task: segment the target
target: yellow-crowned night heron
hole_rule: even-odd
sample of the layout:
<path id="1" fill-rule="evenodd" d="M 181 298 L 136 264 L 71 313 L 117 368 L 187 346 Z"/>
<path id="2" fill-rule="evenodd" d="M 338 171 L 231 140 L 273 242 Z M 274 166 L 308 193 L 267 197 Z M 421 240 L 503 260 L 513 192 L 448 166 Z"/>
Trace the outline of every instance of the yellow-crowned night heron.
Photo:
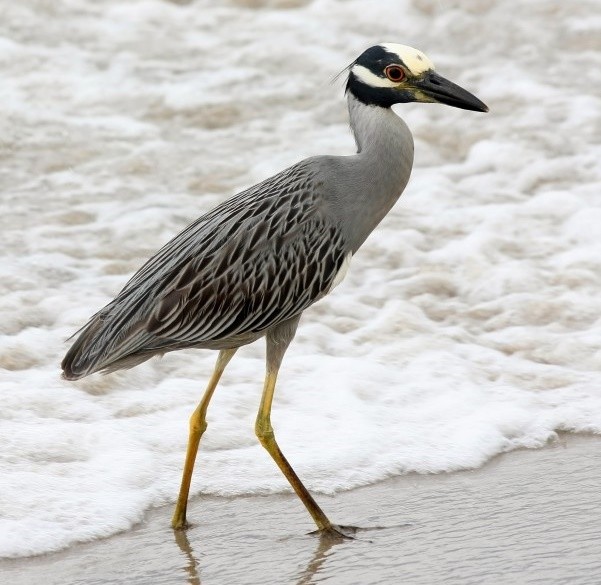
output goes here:
<path id="1" fill-rule="evenodd" d="M 299 479 L 276 443 L 270 417 L 276 378 L 284 354 L 295 333 L 302 312 L 330 292 L 342 280 L 352 256 L 399 198 L 410 176 L 413 159 L 413 137 L 404 122 L 390 110 L 393 104 L 408 102 L 437 102 L 468 110 L 487 112 L 487 107 L 473 95 L 435 73 L 431 62 L 422 52 L 407 46 L 389 43 L 371 47 L 349 66 L 347 92 L 350 121 L 359 152 L 352 156 L 320 156 L 306 159 L 228 200 L 195 221 L 142 266 L 113 301 L 94 315 L 81 331 L 62 363 L 65 378 L 73 381 L 98 371 L 108 372 L 137 365 L 155 355 L 185 348 L 219 349 L 216 365 L 205 393 L 190 420 L 189 440 L 180 491 L 172 523 L 174 528 L 185 528 L 189 488 L 200 438 L 207 426 L 205 411 L 225 367 L 239 347 L 265 336 L 267 345 L 266 376 L 255 428 L 258 438 L 280 468 L 322 532 L 338 533 Z"/>

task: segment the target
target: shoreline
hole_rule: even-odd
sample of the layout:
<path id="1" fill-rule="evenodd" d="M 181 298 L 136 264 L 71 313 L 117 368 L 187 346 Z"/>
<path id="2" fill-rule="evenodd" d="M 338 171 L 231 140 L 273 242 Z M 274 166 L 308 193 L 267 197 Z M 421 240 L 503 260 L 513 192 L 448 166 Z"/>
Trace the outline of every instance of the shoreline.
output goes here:
<path id="1" fill-rule="evenodd" d="M 108 538 L 74 546 L 59 552 L 33 557 L 0 560 L 0 570 L 7 582 L 16 585 L 32 583 L 82 585 L 189 583 L 193 584 L 304 583 L 322 582 L 347 584 L 394 583 L 403 575 L 403 583 L 512 583 L 592 584 L 601 582 L 601 436 L 561 434 L 558 442 L 542 449 L 514 451 L 497 456 L 480 469 L 433 475 L 410 474 L 332 496 L 318 496 L 318 501 L 334 523 L 362 526 L 354 540 L 332 541 L 307 534 L 313 530 L 310 517 L 293 494 L 228 498 L 202 495 L 190 501 L 190 519 L 197 522 L 185 533 L 170 530 L 171 505 L 149 510 L 143 522 L 130 530 Z"/>

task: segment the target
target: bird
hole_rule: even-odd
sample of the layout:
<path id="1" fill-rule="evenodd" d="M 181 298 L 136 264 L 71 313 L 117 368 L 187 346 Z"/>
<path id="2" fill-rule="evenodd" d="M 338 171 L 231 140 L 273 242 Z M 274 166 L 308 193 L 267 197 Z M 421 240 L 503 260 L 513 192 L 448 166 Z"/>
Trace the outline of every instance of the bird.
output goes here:
<path id="1" fill-rule="evenodd" d="M 391 109 L 393 105 L 413 102 L 438 103 L 476 112 L 488 112 L 488 107 L 474 95 L 438 74 L 431 60 L 421 51 L 406 45 L 385 42 L 368 48 L 348 66 L 345 90 L 350 126 L 356 142 L 357 153 L 344 156 L 324 155 L 307 158 L 226 200 L 193 222 L 152 256 L 130 279 L 114 299 L 95 314 L 74 336 L 75 340 L 61 363 L 64 379 L 77 380 L 96 372 L 108 373 L 138 365 L 151 357 L 186 348 L 213 349 L 219 352 L 208 385 L 189 421 L 189 435 L 180 488 L 171 524 L 174 529 L 188 528 L 187 512 L 190 484 L 201 437 L 207 428 L 207 408 L 223 372 L 238 349 L 263 337 L 266 341 L 266 371 L 254 432 L 313 518 L 319 533 L 347 536 L 343 528 L 331 522 L 298 477 L 278 445 L 270 417 L 277 376 L 286 350 L 294 337 L 303 311 L 330 293 L 343 280 L 352 259 L 371 232 L 389 212 L 406 187 L 413 167 L 414 149 L 412 134 L 401 117 Z"/>

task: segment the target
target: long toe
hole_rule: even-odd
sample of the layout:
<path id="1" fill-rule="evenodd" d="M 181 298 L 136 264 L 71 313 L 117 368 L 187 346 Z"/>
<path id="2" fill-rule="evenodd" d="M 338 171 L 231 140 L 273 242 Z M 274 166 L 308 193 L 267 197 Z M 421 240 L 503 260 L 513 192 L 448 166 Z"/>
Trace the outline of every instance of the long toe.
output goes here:
<path id="1" fill-rule="evenodd" d="M 329 527 L 317 530 L 309 534 L 317 535 L 321 538 L 326 539 L 330 539 L 335 541 L 350 540 L 354 539 L 359 528 L 352 526 L 343 526 L 332 524 Z"/>

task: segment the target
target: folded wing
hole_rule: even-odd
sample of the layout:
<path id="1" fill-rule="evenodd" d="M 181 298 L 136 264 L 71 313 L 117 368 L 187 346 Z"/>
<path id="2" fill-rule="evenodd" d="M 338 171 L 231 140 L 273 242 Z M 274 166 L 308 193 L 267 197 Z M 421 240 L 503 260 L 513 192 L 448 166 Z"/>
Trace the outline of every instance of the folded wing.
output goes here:
<path id="1" fill-rule="evenodd" d="M 345 259 L 345 246 L 340 231 L 330 219 L 321 196 L 318 170 L 305 161 L 228 200 L 192 224 L 167 244 L 134 275 L 115 299 L 92 318 L 82 330 L 63 362 L 64 377 L 74 380 L 99 370 L 110 371 L 135 365 L 156 354 L 187 347 L 236 347 L 257 337 L 274 325 L 299 314 L 329 291 Z"/>

